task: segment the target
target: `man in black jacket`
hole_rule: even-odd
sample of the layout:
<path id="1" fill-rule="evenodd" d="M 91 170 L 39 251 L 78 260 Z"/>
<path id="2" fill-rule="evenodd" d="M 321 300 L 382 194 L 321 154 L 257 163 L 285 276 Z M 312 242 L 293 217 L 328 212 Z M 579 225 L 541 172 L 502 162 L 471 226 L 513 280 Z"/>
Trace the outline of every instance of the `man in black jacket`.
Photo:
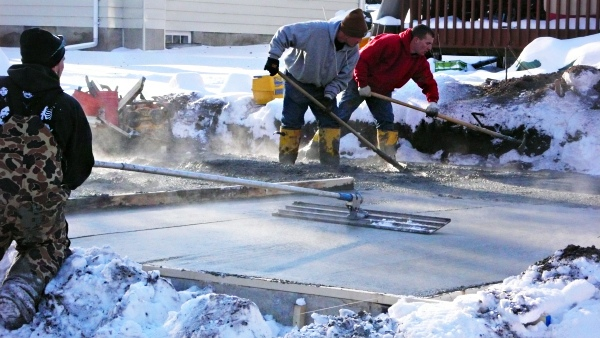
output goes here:
<path id="1" fill-rule="evenodd" d="M 24 30 L 20 39 L 22 64 L 10 66 L 7 76 L 0 77 L 0 259 L 14 240 L 18 254 L 0 289 L 0 324 L 9 329 L 16 329 L 31 321 L 46 285 L 56 274 L 69 253 L 68 225 L 65 219 L 64 208 L 71 190 L 75 189 L 87 179 L 94 164 L 91 130 L 84 113 L 78 102 L 63 91 L 60 85 L 60 77 L 64 68 L 65 38 L 37 28 Z"/>

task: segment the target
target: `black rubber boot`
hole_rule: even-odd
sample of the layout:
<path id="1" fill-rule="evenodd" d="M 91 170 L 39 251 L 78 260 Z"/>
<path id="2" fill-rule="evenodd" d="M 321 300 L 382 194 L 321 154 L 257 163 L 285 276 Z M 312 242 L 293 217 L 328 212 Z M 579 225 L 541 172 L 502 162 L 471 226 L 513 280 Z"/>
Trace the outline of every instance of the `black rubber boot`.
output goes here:
<path id="1" fill-rule="evenodd" d="M 10 330 L 18 329 L 23 325 L 31 322 L 36 312 L 36 307 L 42 296 L 45 288 L 45 284 L 30 268 L 28 263 L 23 259 L 17 259 L 0 289 L 0 323 L 6 328 Z"/>

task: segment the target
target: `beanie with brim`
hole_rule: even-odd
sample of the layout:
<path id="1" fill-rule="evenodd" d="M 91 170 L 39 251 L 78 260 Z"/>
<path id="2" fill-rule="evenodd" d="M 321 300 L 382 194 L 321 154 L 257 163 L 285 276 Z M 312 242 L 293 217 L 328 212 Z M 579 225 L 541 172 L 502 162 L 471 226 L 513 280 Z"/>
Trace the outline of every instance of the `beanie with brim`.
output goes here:
<path id="1" fill-rule="evenodd" d="M 367 24 L 365 20 L 365 17 L 363 12 L 360 8 L 356 8 L 347 14 L 345 18 L 341 22 L 340 30 L 346 35 L 351 37 L 360 38 L 364 37 L 368 30 Z"/>
<path id="2" fill-rule="evenodd" d="M 21 60 L 23 64 L 39 64 L 51 68 L 57 65 L 63 58 L 65 54 L 65 41 L 63 35 L 55 35 L 45 30 L 38 28 L 33 28 L 24 31 L 21 35 L 20 40 L 20 51 L 22 59 Z"/>

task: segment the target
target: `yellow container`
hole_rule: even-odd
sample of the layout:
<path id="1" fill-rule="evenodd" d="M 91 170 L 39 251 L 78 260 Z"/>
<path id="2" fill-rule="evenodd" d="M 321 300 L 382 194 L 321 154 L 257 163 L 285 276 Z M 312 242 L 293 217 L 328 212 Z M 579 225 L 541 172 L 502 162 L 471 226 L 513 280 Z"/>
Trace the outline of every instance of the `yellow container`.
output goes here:
<path id="1" fill-rule="evenodd" d="M 253 78 L 252 87 L 254 101 L 258 104 L 265 104 L 276 98 L 283 98 L 284 88 L 284 82 L 283 78 L 278 75 L 273 76 L 267 75 L 262 76 L 256 76 Z"/>
<path id="2" fill-rule="evenodd" d="M 361 49 L 370 41 L 371 37 L 364 37 L 359 43 L 359 49 Z"/>

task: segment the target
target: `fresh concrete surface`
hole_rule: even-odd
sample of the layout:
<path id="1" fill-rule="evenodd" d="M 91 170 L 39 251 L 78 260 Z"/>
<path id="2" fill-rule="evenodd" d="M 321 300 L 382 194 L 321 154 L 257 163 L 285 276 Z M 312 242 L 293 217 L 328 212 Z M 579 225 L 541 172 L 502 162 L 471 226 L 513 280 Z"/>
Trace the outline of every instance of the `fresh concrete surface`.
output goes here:
<path id="1" fill-rule="evenodd" d="M 275 217 L 271 214 L 297 200 L 315 203 L 343 205 L 343 201 L 327 198 L 302 195 L 287 195 L 183 204 L 168 206 L 138 207 L 71 212 L 67 216 L 73 246 L 86 247 L 110 245 L 116 252 L 142 264 L 197 271 L 207 271 L 338 287 L 400 295 L 428 296 L 444 291 L 500 281 L 507 277 L 519 274 L 532 264 L 571 244 L 583 246 L 600 245 L 599 208 L 567 207 L 552 203 L 531 204 L 374 191 L 365 191 L 364 208 L 451 218 L 451 222 L 432 236 Z"/>

